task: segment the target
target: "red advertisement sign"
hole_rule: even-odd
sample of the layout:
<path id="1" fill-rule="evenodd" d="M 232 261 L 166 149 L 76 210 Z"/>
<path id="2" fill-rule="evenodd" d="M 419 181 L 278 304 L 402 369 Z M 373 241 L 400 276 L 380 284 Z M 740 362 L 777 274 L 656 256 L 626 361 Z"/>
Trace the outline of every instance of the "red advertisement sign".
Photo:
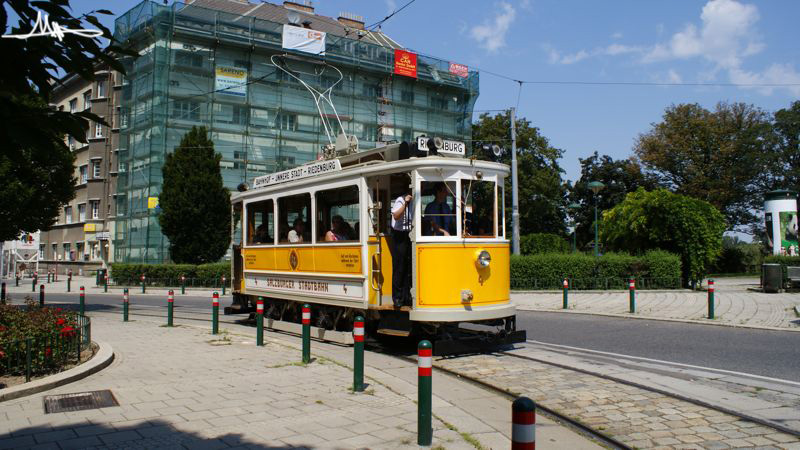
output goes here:
<path id="1" fill-rule="evenodd" d="M 394 72 L 395 74 L 417 78 L 417 55 L 408 51 L 396 49 L 395 52 L 395 67 Z"/>
<path id="2" fill-rule="evenodd" d="M 449 71 L 450 73 L 464 78 L 468 77 L 468 66 L 460 64 L 451 62 L 449 66 Z"/>

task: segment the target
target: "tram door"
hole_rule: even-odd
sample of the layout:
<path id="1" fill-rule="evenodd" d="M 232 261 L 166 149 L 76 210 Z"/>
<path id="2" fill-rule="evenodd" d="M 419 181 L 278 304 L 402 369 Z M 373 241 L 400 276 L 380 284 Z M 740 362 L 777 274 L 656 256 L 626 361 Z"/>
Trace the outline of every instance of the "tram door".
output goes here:
<path id="1" fill-rule="evenodd" d="M 391 238 L 389 216 L 390 203 L 389 192 L 389 176 L 382 175 L 368 178 L 367 183 L 369 187 L 370 199 L 370 209 L 368 213 L 371 226 L 369 230 L 368 247 L 370 266 L 370 288 L 372 292 L 370 296 L 370 303 L 380 306 L 392 304 L 391 297 L 391 274 L 392 266 L 390 242 Z"/>

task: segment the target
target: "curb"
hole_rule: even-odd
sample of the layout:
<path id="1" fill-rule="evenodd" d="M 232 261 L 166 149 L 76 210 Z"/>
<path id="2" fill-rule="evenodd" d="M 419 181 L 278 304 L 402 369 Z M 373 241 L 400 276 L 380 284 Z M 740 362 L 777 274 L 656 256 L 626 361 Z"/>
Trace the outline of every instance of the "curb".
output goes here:
<path id="1" fill-rule="evenodd" d="M 98 351 L 92 359 L 69 370 L 34 381 L 17 386 L 0 390 L 0 402 L 2 402 L 27 396 L 49 390 L 84 378 L 98 372 L 112 363 L 115 355 L 112 348 L 109 344 L 101 342 L 95 342 L 99 347 Z"/>
<path id="2" fill-rule="evenodd" d="M 592 315 L 617 318 L 647 320 L 673 322 L 736 328 L 753 329 L 771 331 L 777 331 L 800 332 L 800 327 L 790 328 L 777 327 L 724 323 L 719 322 L 684 319 L 666 318 L 638 316 L 627 314 L 601 313 L 597 312 L 555 309 L 531 308 L 515 304 L 516 311 L 524 311 L 558 313 Z M 800 315 L 800 305 L 795 307 Z"/>

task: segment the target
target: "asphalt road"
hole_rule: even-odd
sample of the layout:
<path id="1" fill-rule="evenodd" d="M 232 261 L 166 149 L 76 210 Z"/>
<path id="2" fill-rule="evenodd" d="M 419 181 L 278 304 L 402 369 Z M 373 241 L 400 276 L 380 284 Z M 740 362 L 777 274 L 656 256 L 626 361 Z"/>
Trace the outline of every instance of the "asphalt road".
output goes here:
<path id="1" fill-rule="evenodd" d="M 746 373 L 800 382 L 800 333 L 749 329 L 707 325 L 618 318 L 575 314 L 517 311 L 517 327 L 527 330 L 527 339 L 543 342 L 640 357 Z"/>

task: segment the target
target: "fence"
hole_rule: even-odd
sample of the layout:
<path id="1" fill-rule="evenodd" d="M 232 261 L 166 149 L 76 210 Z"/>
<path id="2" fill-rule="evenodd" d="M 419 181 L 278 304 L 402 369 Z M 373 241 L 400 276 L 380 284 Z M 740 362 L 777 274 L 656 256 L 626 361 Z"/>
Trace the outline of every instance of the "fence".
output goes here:
<path id="1" fill-rule="evenodd" d="M 223 284 L 221 278 L 185 278 L 185 287 L 190 288 L 195 287 L 214 288 L 221 289 Z M 180 288 L 182 285 L 182 280 L 179 278 L 145 278 L 145 285 L 148 287 L 165 287 Z M 109 277 L 109 286 L 126 287 L 140 287 L 142 282 L 140 278 L 119 278 Z M 225 284 L 226 288 L 231 288 L 231 280 L 226 277 Z M 98 286 L 103 286 L 105 280 L 100 280 L 95 284 Z"/>
<path id="2" fill-rule="evenodd" d="M 90 318 L 85 316 L 76 316 L 75 327 L 68 327 L 57 333 L 39 337 L 0 342 L 0 375 L 24 375 L 27 383 L 34 376 L 58 371 L 71 362 L 80 363 L 80 353 L 91 347 L 91 325 Z"/>
<path id="3" fill-rule="evenodd" d="M 599 290 L 628 289 L 629 277 L 602 277 L 600 278 L 569 278 L 569 288 L 573 290 Z M 564 278 L 541 279 L 531 278 L 513 278 L 511 281 L 511 290 L 559 290 L 563 289 L 563 282 Z M 659 289 L 680 289 L 682 286 L 681 278 L 635 278 L 636 290 Z"/>

